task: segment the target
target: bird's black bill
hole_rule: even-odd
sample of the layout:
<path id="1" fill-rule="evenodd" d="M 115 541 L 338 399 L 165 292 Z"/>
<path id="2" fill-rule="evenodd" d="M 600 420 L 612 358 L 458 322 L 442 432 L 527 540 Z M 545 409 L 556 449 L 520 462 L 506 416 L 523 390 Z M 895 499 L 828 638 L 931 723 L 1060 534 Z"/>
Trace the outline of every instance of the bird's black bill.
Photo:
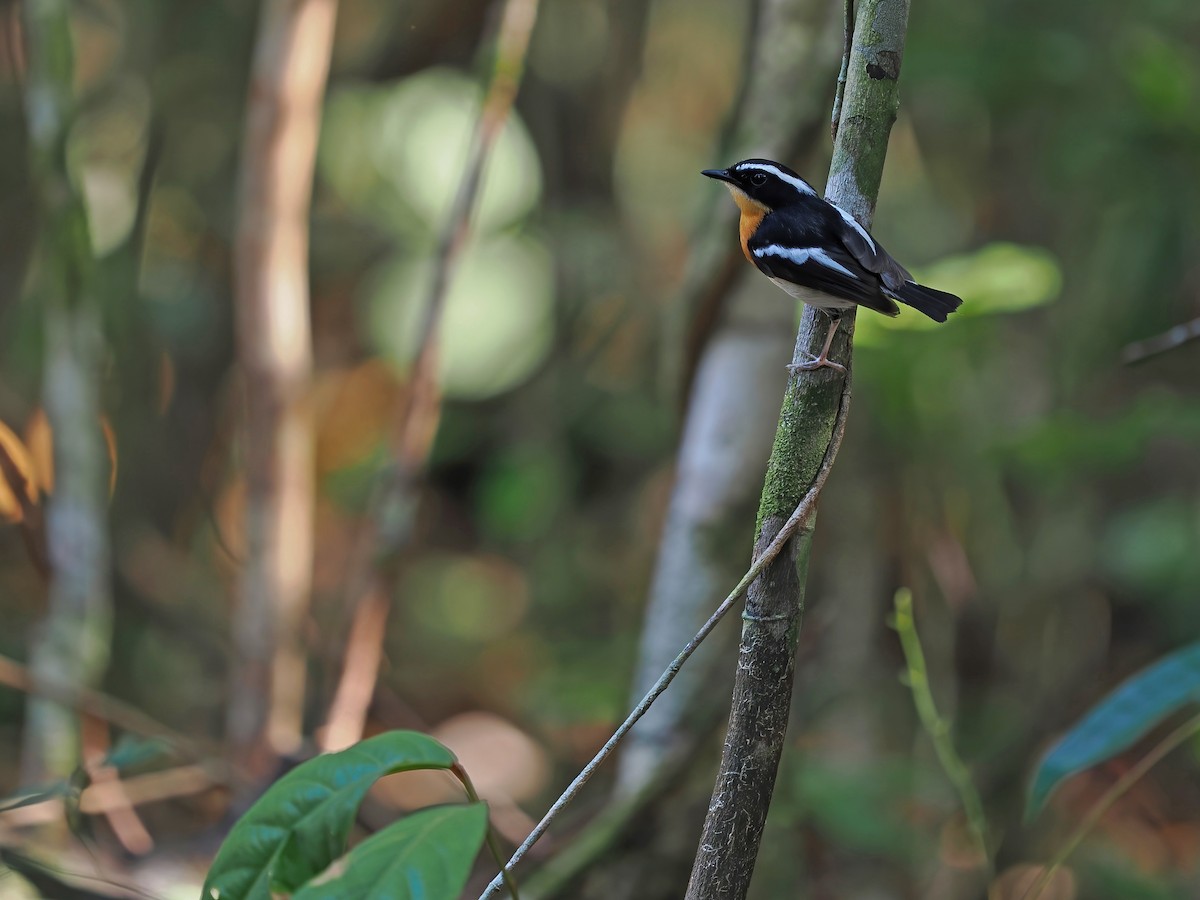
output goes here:
<path id="1" fill-rule="evenodd" d="M 701 174 L 714 179 L 727 182 L 734 183 L 734 179 L 727 170 L 708 169 L 710 170 L 703 170 Z"/>

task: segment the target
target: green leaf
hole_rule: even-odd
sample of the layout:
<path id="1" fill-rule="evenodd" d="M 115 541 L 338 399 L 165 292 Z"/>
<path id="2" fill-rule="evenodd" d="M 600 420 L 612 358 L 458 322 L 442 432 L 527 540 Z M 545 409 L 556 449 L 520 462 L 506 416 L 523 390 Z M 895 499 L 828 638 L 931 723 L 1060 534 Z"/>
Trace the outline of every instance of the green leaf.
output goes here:
<path id="1" fill-rule="evenodd" d="M 74 789 L 68 781 L 64 780 L 59 782 L 42 787 L 34 788 L 22 794 L 0 799 L 0 813 L 3 813 L 67 796 Z"/>
<path id="2" fill-rule="evenodd" d="M 203 889 L 203 900 L 269 900 L 272 892 L 291 893 L 343 854 L 358 806 L 373 783 L 384 775 L 417 769 L 450 768 L 456 761 L 454 755 L 437 741 L 415 731 L 393 731 L 365 740 L 343 751 L 318 757 L 301 764 L 274 784 L 235 825 L 216 856 Z"/>
<path id="3" fill-rule="evenodd" d="M 1125 681 L 1100 702 L 1057 743 L 1047 753 L 1035 774 L 1028 800 L 1026 817 L 1029 821 L 1040 812 L 1049 796 L 1063 780 L 1125 750 L 1152 728 L 1186 704 L 1200 698 L 1200 642 L 1186 646 Z"/>
<path id="4" fill-rule="evenodd" d="M 1055 256 L 1045 248 L 996 241 L 969 253 L 947 257 L 921 270 L 918 281 L 959 295 L 965 301 L 955 316 L 962 317 L 987 314 L 1014 312 L 1049 303 L 1060 294 L 1062 283 L 1061 268 Z"/>
<path id="5" fill-rule="evenodd" d="M 340 873 L 328 880 L 308 885 L 294 894 L 291 900 L 339 900 L 350 897 L 372 900 L 449 900 L 460 895 L 485 835 L 488 817 L 486 804 L 475 804 L 427 809 L 400 820 L 366 840 L 347 855 L 338 866 Z"/>
<path id="6" fill-rule="evenodd" d="M 975 316 L 1017 312 L 1052 302 L 1061 291 L 1062 273 L 1056 257 L 1044 248 L 997 241 L 972 252 L 950 256 L 915 270 L 917 282 L 962 296 L 964 303 L 948 321 L 956 323 Z M 865 316 L 856 323 L 855 345 L 882 346 L 890 339 L 887 333 L 896 331 L 935 330 L 943 326 L 926 317 L 908 312 L 897 317 Z"/>
<path id="7" fill-rule="evenodd" d="M 124 734 L 104 758 L 103 765 L 117 769 L 123 773 L 128 770 L 152 762 L 158 762 L 171 756 L 171 746 L 166 740 L 159 738 L 139 739 Z"/>

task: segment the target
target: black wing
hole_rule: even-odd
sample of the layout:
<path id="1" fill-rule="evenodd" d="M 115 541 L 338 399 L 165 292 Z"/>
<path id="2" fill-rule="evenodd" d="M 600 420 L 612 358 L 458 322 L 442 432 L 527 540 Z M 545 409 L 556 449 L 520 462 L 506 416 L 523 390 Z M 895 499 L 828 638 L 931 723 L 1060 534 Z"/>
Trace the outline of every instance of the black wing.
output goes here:
<path id="1" fill-rule="evenodd" d="M 884 288 L 895 291 L 912 280 L 911 274 L 889 255 L 867 231 L 847 212 L 829 201 L 823 201 L 832 213 L 830 220 L 833 230 L 843 247 L 867 270 L 879 276 Z"/>
<path id="2" fill-rule="evenodd" d="M 835 205 L 826 201 L 841 222 L 835 224 L 841 243 L 863 267 L 879 275 L 884 295 L 914 308 L 938 322 L 945 322 L 948 315 L 958 308 L 962 300 L 955 295 L 917 284 L 909 272 L 897 262 L 846 212 Z"/>
<path id="3" fill-rule="evenodd" d="M 835 205 L 814 197 L 767 215 L 747 243 L 756 266 L 769 276 L 843 299 L 892 316 L 898 315 L 897 301 L 913 307 L 936 321 L 943 322 L 963 301 L 954 295 L 916 284 L 910 273 L 897 262 L 847 213 Z"/>
<path id="4" fill-rule="evenodd" d="M 865 240 L 841 221 L 835 210 L 822 202 L 828 213 L 816 216 L 775 213 L 767 215 L 747 244 L 756 266 L 766 275 L 837 297 L 889 315 L 899 314 L 897 304 L 883 293 L 884 282 L 872 266 L 877 265 Z M 860 253 L 854 253 L 842 237 L 843 229 L 852 233 L 861 244 Z"/>

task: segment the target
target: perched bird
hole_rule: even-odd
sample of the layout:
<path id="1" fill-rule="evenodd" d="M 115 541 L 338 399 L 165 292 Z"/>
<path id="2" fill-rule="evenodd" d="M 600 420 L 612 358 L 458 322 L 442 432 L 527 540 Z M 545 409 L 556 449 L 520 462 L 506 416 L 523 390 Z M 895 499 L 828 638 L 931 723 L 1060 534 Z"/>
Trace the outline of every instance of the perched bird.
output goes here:
<path id="1" fill-rule="evenodd" d="M 940 323 L 963 302 L 955 295 L 917 284 L 908 271 L 898 264 L 849 213 L 819 196 L 815 189 L 788 167 L 766 159 L 748 159 L 722 170 L 704 170 L 702 174 L 725 183 L 740 211 L 740 238 L 746 258 L 788 294 L 826 313 L 832 320 L 823 348 L 817 357 L 790 368 L 805 370 L 828 367 L 844 371 L 844 366 L 827 358 L 842 310 L 860 305 L 893 317 L 900 313 L 896 301 L 912 307 Z"/>

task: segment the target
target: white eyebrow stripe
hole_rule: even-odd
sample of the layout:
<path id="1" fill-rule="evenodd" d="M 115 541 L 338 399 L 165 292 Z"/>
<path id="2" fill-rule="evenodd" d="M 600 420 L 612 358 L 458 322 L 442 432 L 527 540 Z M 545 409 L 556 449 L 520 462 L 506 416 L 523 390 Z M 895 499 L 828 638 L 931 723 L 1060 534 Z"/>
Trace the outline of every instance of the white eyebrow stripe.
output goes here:
<path id="1" fill-rule="evenodd" d="M 826 200 L 827 203 L 840 215 L 843 220 L 857 232 L 867 243 L 873 252 L 877 252 L 876 244 L 869 234 L 857 220 L 846 211 L 830 201 Z"/>
<path id="2" fill-rule="evenodd" d="M 856 274 L 831 258 L 826 251 L 819 248 L 797 248 L 785 247 L 777 244 L 773 244 L 765 247 L 756 248 L 753 252 L 756 257 L 773 256 L 786 259 L 798 265 L 803 265 L 811 260 L 816 263 L 829 269 L 840 272 L 852 278 L 859 278 Z"/>
<path id="3" fill-rule="evenodd" d="M 808 183 L 797 177 L 787 174 L 776 166 L 753 163 L 741 165 L 736 167 L 738 171 L 753 170 L 762 171 L 773 175 L 794 187 L 802 193 L 812 196 L 817 196 L 816 191 Z"/>

